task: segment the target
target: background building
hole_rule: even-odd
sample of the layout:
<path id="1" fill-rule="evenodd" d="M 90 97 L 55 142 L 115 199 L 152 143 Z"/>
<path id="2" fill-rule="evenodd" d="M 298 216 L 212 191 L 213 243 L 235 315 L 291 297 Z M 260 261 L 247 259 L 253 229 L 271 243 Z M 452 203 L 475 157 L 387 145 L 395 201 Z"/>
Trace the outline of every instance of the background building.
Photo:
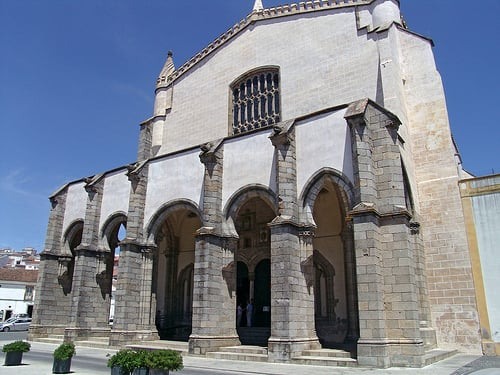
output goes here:
<path id="1" fill-rule="evenodd" d="M 38 275 L 38 270 L 15 269 L 17 268 L 0 268 L 0 321 L 5 320 L 16 314 L 27 314 L 31 317 L 33 312 L 33 308 L 35 297 L 35 287 Z"/>
<path id="2" fill-rule="evenodd" d="M 476 292 L 481 330 L 483 352 L 488 355 L 500 355 L 500 303 L 497 288 L 500 283 L 500 261 L 499 256 L 500 230 L 500 174 L 460 180 L 460 189 L 466 222 L 467 232 Z"/>

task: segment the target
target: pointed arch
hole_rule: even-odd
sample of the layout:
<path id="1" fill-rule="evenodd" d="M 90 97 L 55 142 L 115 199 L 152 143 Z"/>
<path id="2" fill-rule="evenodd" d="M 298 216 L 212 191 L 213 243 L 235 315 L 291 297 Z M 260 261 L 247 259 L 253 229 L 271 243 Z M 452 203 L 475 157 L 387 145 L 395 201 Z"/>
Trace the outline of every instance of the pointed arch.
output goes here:
<path id="1" fill-rule="evenodd" d="M 353 208 L 356 202 L 354 202 L 354 187 L 346 175 L 335 169 L 326 167 L 317 171 L 307 182 L 300 196 L 299 201 L 302 202 L 301 209 L 299 214 L 302 222 L 310 224 L 315 224 L 314 219 L 312 214 L 314 205 L 319 194 L 324 187 L 329 183 L 333 183 L 342 202 L 343 209 L 345 214 L 351 209 Z"/>
<path id="2" fill-rule="evenodd" d="M 77 219 L 68 225 L 68 226 L 63 236 L 63 240 L 61 248 L 61 255 L 66 256 L 74 256 L 73 250 L 80 244 L 84 225 L 84 219 Z"/>
<path id="3" fill-rule="evenodd" d="M 146 227 L 147 243 L 151 245 L 157 245 L 157 236 L 159 235 L 161 227 L 165 222 L 167 217 L 173 213 L 180 210 L 186 210 L 192 213 L 198 217 L 202 222 L 202 217 L 201 213 L 197 204 L 190 200 L 186 199 L 180 199 L 178 200 L 170 201 L 161 206 L 151 218 L 149 222 Z"/>
<path id="4" fill-rule="evenodd" d="M 112 246 L 112 242 L 116 241 L 118 234 L 119 229 L 122 223 L 126 229 L 127 217 L 126 213 L 122 211 L 119 211 L 112 214 L 108 217 L 104 223 L 101 228 L 99 239 L 99 246 L 100 250 L 110 251 L 114 249 L 119 243 L 113 244 L 116 246 Z"/>
<path id="5" fill-rule="evenodd" d="M 234 223 L 237 216 L 242 206 L 249 200 L 253 198 L 260 198 L 272 209 L 275 215 L 277 215 L 277 201 L 278 203 L 277 195 L 270 189 L 266 186 L 259 184 L 251 184 L 243 187 L 237 190 L 229 199 L 223 211 L 223 233 L 237 238 L 238 236 Z"/>

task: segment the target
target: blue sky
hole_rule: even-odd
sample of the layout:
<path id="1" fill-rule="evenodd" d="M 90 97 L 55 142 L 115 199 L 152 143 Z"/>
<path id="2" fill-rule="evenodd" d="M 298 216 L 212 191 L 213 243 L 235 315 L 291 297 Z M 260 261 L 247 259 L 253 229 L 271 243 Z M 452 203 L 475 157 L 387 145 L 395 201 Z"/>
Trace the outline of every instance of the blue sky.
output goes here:
<path id="1" fill-rule="evenodd" d="M 214 0 L 208 1 L 138 0 L 0 0 L 0 116 L 2 157 L 0 161 L 0 248 L 7 247 L 18 249 L 28 246 L 43 250 L 49 207 L 48 196 L 64 183 L 133 162 L 137 153 L 138 124 L 151 116 L 155 81 L 169 50 L 174 51 L 174 62 L 178 67 L 251 11 L 253 0 Z M 437 65 L 443 77 L 452 130 L 461 152 L 465 168 L 477 176 L 500 171 L 499 143 L 500 131 L 495 109 L 499 102 L 499 74 L 500 46 L 497 16 L 500 12 L 500 0 L 481 0 L 481 6 L 474 6 L 470 0 L 401 0 L 402 11 L 411 30 L 434 39 Z M 266 7 L 282 4 L 287 0 L 262 0 Z"/>

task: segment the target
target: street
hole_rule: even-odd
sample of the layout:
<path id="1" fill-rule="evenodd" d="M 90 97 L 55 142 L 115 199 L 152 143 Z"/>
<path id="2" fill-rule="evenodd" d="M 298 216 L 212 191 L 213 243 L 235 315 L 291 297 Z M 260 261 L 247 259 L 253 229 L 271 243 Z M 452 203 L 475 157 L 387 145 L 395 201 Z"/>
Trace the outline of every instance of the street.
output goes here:
<path id="1" fill-rule="evenodd" d="M 191 356 L 184 356 L 184 369 L 170 374 L 189 375 L 284 375 L 298 373 L 312 375 L 353 375 L 370 373 L 376 375 L 394 375 L 398 374 L 427 375 L 463 375 L 476 373 L 483 375 L 498 375 L 500 371 L 500 357 L 485 357 L 461 354 L 423 368 L 392 368 L 386 369 L 350 368 L 319 366 L 312 366 L 258 362 L 230 361 Z M 0 375 L 46 375 L 52 374 L 53 352 L 57 345 L 32 341 L 31 350 L 23 355 L 22 366 L 3 366 L 5 353 L 0 354 Z M 79 375 L 91 375 L 110 374 L 110 369 L 106 366 L 108 357 L 117 351 L 110 349 L 89 348 L 77 346 L 75 355 L 72 360 L 71 373 Z M 28 332 L 0 332 L 0 346 L 18 340 L 25 340 Z"/>

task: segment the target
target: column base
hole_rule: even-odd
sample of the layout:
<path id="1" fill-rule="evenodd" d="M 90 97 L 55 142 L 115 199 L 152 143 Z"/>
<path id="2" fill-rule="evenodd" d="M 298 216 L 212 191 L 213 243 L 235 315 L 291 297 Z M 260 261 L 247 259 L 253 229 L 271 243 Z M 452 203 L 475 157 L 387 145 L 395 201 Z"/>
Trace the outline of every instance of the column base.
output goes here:
<path id="1" fill-rule="evenodd" d="M 292 339 L 284 338 L 270 337 L 268 341 L 268 362 L 290 362 L 295 357 L 302 355 L 302 351 L 309 350 L 320 349 L 321 345 L 317 338 L 302 338 Z"/>
<path id="2" fill-rule="evenodd" d="M 113 347 L 122 347 L 129 344 L 136 344 L 145 341 L 150 341 L 159 340 L 160 338 L 157 332 L 153 332 L 152 330 L 137 330 L 133 331 L 121 330 L 111 330 L 109 341 L 109 345 Z"/>
<path id="3" fill-rule="evenodd" d="M 67 326 L 61 325 L 47 325 L 31 324 L 29 329 L 28 336 L 28 341 L 35 341 L 40 338 L 46 338 L 51 335 L 64 335 L 65 330 Z"/>
<path id="4" fill-rule="evenodd" d="M 424 366 L 424 342 L 420 339 L 381 339 L 379 340 L 363 339 L 358 340 L 357 359 L 359 366 L 366 367 L 386 368 L 391 367 L 414 367 L 419 368 Z"/>
<path id="5" fill-rule="evenodd" d="M 111 328 L 81 328 L 69 327 L 64 330 L 64 341 L 68 341 L 91 340 L 93 338 L 103 338 L 103 337 L 107 338 L 110 336 Z"/>
<path id="6" fill-rule="evenodd" d="M 189 339 L 189 354 L 196 355 L 204 355 L 208 352 L 218 351 L 220 348 L 230 346 L 237 346 L 241 345 L 241 343 L 238 336 L 207 336 L 191 335 Z"/>

